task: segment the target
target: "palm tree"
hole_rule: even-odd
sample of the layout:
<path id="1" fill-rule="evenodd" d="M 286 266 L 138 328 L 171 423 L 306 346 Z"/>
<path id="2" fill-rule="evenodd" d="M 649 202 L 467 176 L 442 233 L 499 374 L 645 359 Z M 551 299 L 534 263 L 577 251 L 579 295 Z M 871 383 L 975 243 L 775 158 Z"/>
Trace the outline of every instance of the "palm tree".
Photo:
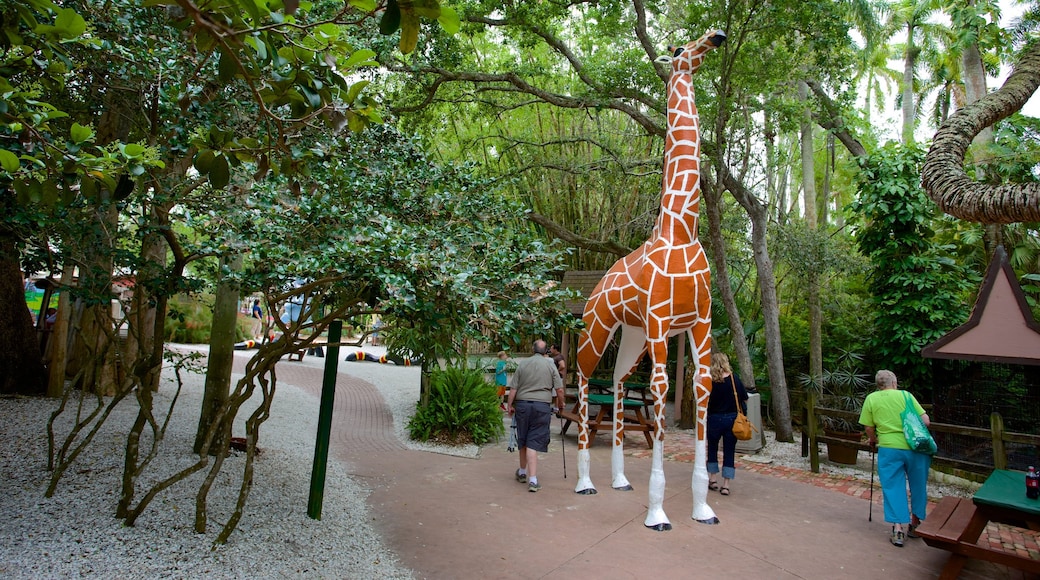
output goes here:
<path id="1" fill-rule="evenodd" d="M 900 96 L 902 115 L 902 125 L 901 140 L 905 145 L 914 142 L 914 131 L 918 110 L 915 89 L 916 72 L 919 65 L 919 58 L 922 48 L 930 48 L 935 38 L 941 34 L 943 25 L 928 21 L 940 7 L 940 0 L 899 0 L 890 6 L 889 18 L 886 24 L 886 30 L 893 34 L 899 31 L 904 31 L 906 35 L 905 42 L 895 48 L 903 57 L 903 73 L 900 85 Z"/>

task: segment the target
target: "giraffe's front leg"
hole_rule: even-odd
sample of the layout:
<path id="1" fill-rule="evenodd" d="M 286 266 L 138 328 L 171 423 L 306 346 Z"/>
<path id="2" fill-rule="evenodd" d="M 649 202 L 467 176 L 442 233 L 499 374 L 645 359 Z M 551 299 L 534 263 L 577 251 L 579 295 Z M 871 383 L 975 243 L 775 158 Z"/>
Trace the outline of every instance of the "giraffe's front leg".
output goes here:
<path id="1" fill-rule="evenodd" d="M 614 398 L 614 411 L 612 424 L 613 430 L 611 462 L 612 476 L 612 489 L 626 491 L 632 491 L 633 488 L 624 473 L 624 457 L 623 450 L 624 442 L 623 389 L 616 384 Z"/>
<path id="2" fill-rule="evenodd" d="M 709 477 L 706 467 L 706 439 L 699 436 L 695 444 L 696 454 L 695 464 L 692 476 L 693 506 L 692 519 L 705 524 L 718 524 L 719 520 L 710 506 L 707 502 L 707 496 Z"/>
<path id="3" fill-rule="evenodd" d="M 579 376 L 578 385 L 579 411 L 578 457 L 578 477 L 575 492 L 584 495 L 592 495 L 598 493 L 590 479 L 590 454 L 589 450 L 590 436 L 588 425 L 588 385 L 586 377 Z"/>
<path id="4" fill-rule="evenodd" d="M 706 430 L 707 402 L 710 395 L 711 380 L 705 365 L 700 365 L 703 370 L 699 375 L 695 387 L 697 421 L 696 430 L 696 441 L 695 445 L 696 453 L 691 485 L 693 496 L 693 506 L 692 519 L 705 524 L 718 524 L 719 520 L 710 506 L 707 502 L 707 495 L 709 479 L 706 467 Z"/>
<path id="5" fill-rule="evenodd" d="M 578 461 L 578 479 L 575 490 L 576 493 L 584 495 L 593 495 L 598 493 L 591 481 L 589 474 L 590 468 L 590 453 L 587 447 L 585 448 L 580 448 L 577 455 Z"/>
<path id="6" fill-rule="evenodd" d="M 665 489 L 665 477 L 663 469 L 663 437 L 657 437 L 652 452 L 652 462 L 649 486 L 649 503 L 647 515 L 643 525 L 657 531 L 668 531 L 672 529 L 671 524 L 663 509 L 663 501 Z"/>
<path id="7" fill-rule="evenodd" d="M 663 500 L 666 486 L 663 465 L 663 451 L 665 427 L 665 401 L 668 385 L 664 364 L 657 361 L 666 360 L 666 352 L 655 352 L 654 365 L 654 371 L 651 385 L 654 403 L 654 422 L 655 428 L 651 470 L 649 486 L 649 502 L 647 516 L 644 523 L 646 527 L 659 531 L 670 531 L 672 527 L 663 509 Z"/>

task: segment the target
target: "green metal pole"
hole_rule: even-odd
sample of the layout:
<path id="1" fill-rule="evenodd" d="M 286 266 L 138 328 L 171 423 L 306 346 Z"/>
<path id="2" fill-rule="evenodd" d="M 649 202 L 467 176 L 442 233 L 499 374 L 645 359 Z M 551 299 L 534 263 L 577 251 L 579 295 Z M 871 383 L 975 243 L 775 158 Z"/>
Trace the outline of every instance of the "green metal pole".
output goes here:
<path id="1" fill-rule="evenodd" d="M 327 465 L 338 366 L 339 343 L 341 338 L 342 321 L 336 320 L 330 323 L 328 335 L 328 355 L 326 361 L 319 412 L 318 427 L 317 431 L 308 505 L 308 517 L 320 520 L 323 502 L 323 496 Z"/>

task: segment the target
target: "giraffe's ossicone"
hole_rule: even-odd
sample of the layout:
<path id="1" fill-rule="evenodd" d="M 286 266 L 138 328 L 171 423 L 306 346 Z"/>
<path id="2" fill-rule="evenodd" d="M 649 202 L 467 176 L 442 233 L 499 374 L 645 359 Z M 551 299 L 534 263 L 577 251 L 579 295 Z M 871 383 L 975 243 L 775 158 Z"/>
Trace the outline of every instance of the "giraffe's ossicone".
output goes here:
<path id="1" fill-rule="evenodd" d="M 612 461 L 613 489 L 632 490 L 624 474 L 622 380 L 629 375 L 645 352 L 652 362 L 651 384 L 655 431 L 649 487 L 649 503 L 645 526 L 660 531 L 672 529 L 662 505 L 664 495 L 663 446 L 665 426 L 665 398 L 668 391 L 667 340 L 681 333 L 687 333 L 696 363 L 696 406 L 697 424 L 696 457 L 692 481 L 694 504 L 692 518 L 705 523 L 719 522 L 707 502 L 706 435 L 706 409 L 710 386 L 711 319 L 710 274 L 706 256 L 697 236 L 700 195 L 700 150 L 699 125 L 692 80 L 707 53 L 723 44 L 726 34 L 716 29 L 682 47 L 669 47 L 671 71 L 668 87 L 667 129 L 663 167 L 661 209 L 651 236 L 642 246 L 614 264 L 598 284 L 587 303 L 583 315 L 585 327 L 579 339 L 577 358 L 579 398 L 579 437 L 577 494 L 596 494 L 589 475 L 588 382 L 616 331 L 622 329 L 613 376 L 614 408 Z"/>

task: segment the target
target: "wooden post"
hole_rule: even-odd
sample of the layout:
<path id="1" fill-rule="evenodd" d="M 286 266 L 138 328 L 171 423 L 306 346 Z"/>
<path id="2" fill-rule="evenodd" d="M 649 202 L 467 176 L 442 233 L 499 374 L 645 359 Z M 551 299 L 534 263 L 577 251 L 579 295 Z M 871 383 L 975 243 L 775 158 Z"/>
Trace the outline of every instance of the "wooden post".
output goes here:
<path id="1" fill-rule="evenodd" d="M 1007 456 L 1003 438 L 1004 432 L 1004 426 L 1002 416 L 997 412 L 993 412 L 990 417 L 991 421 L 991 425 L 993 452 L 993 460 L 995 469 L 1002 470 L 1007 469 Z"/>
<path id="2" fill-rule="evenodd" d="M 318 424 L 307 514 L 310 518 L 320 520 L 323 502 L 323 495 L 326 473 L 330 434 L 333 415 L 333 409 L 339 358 L 339 345 L 341 338 L 342 320 L 335 320 L 330 323 L 328 334 L 328 355 L 325 366 L 319 412 Z"/>

